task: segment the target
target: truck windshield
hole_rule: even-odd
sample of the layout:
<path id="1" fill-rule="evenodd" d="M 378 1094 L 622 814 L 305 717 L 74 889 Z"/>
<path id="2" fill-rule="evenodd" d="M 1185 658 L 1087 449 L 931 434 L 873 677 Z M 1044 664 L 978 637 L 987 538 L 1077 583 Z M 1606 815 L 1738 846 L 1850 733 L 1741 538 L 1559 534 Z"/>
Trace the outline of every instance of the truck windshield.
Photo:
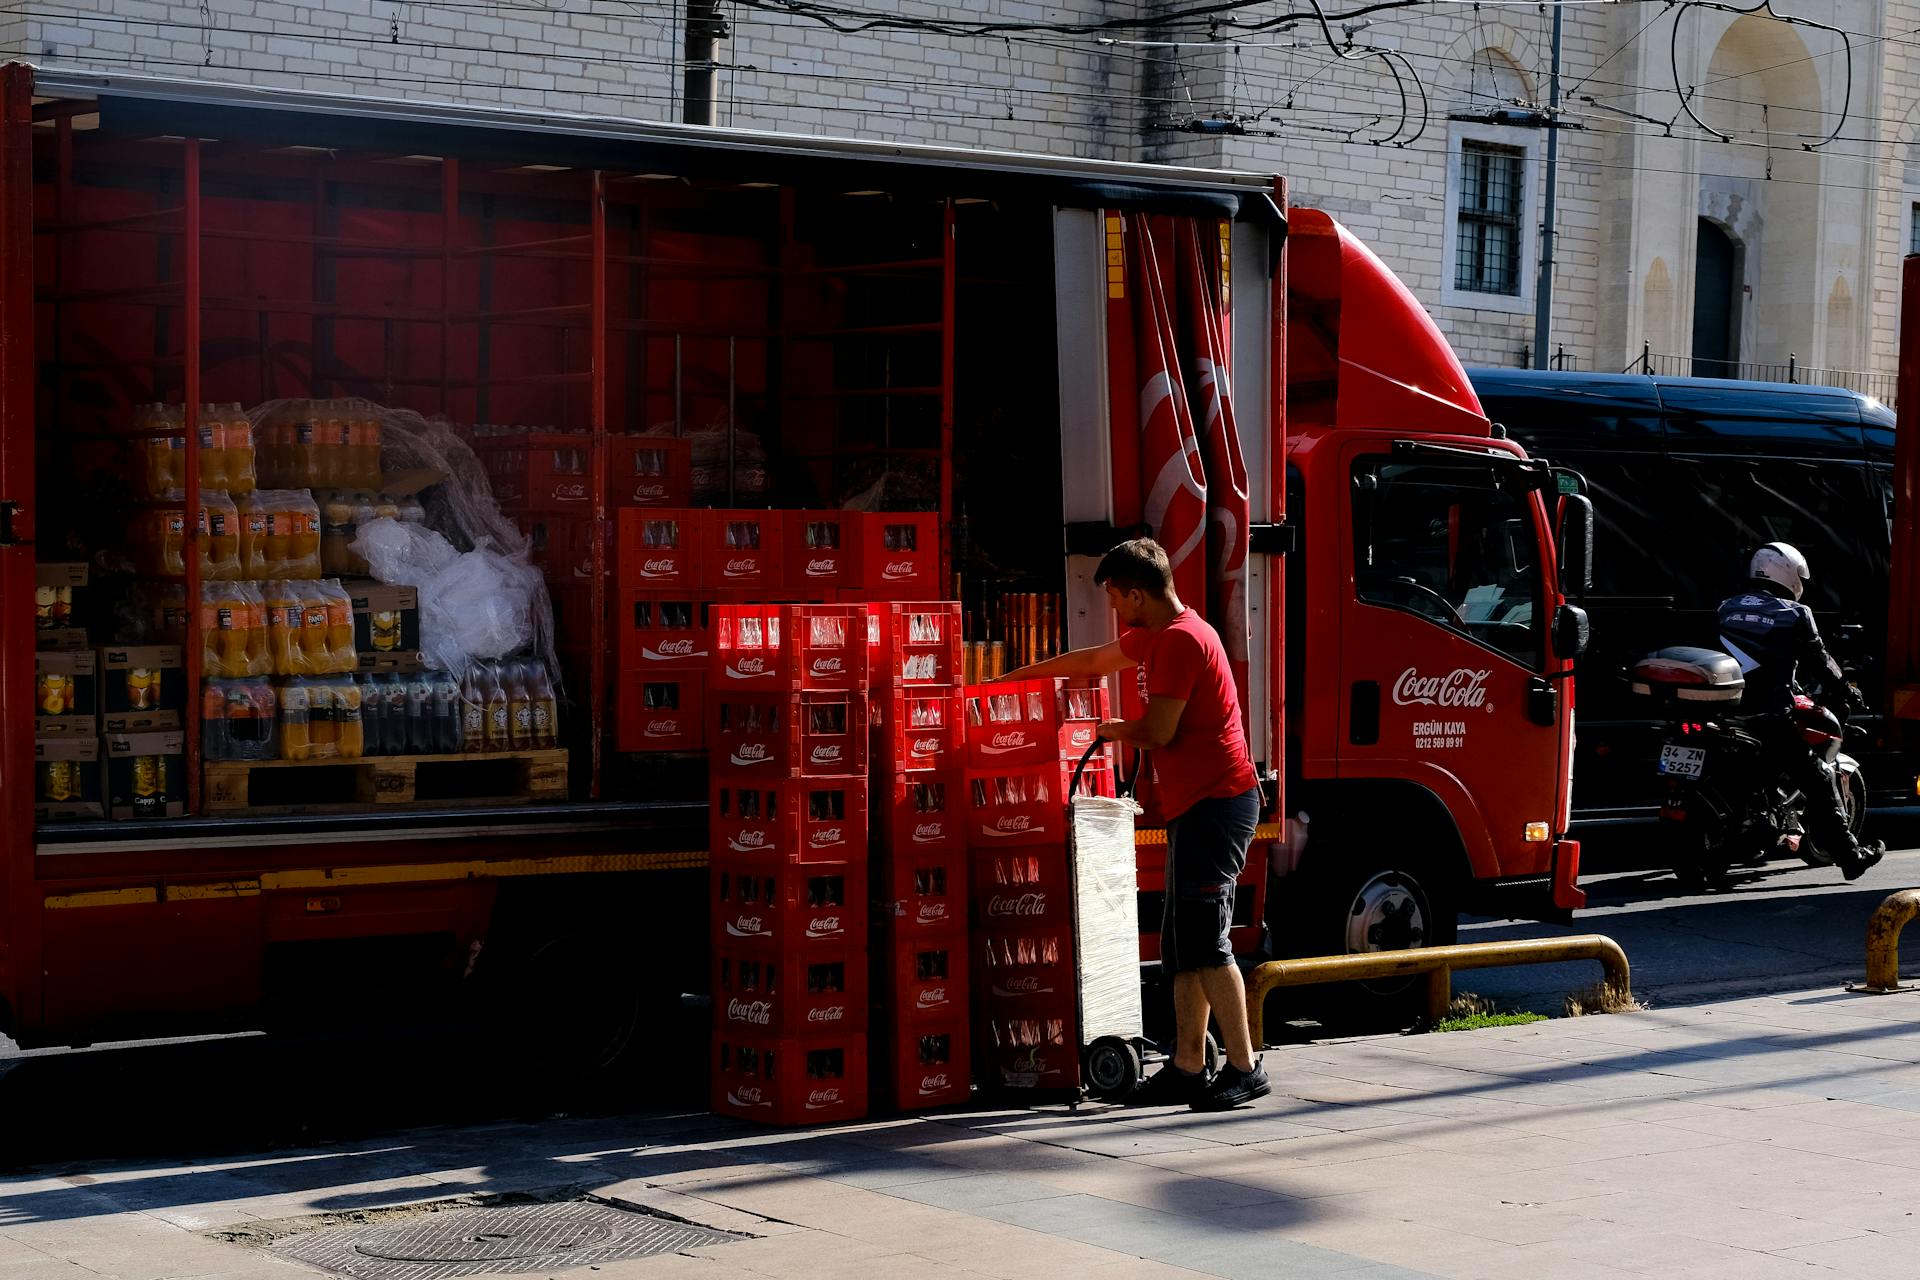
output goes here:
<path id="1" fill-rule="evenodd" d="M 1538 670 L 1542 661 L 1539 557 L 1528 478 L 1507 467 L 1466 461 L 1364 459 L 1355 462 L 1354 478 L 1355 581 L 1359 600 L 1413 612 Z"/>

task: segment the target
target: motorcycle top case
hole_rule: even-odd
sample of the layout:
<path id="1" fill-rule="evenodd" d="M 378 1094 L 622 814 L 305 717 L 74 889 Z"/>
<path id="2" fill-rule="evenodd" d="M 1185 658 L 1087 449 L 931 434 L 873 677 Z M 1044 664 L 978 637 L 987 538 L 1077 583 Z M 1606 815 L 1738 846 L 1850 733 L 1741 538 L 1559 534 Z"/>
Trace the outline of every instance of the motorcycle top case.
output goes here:
<path id="1" fill-rule="evenodd" d="M 1698 647 L 1671 647 L 1656 651 L 1635 662 L 1630 669 L 1630 687 L 1633 693 L 1652 697 L 1663 703 L 1679 702 L 1724 707 L 1739 703 L 1744 690 L 1744 677 L 1738 662 L 1727 654 Z"/>

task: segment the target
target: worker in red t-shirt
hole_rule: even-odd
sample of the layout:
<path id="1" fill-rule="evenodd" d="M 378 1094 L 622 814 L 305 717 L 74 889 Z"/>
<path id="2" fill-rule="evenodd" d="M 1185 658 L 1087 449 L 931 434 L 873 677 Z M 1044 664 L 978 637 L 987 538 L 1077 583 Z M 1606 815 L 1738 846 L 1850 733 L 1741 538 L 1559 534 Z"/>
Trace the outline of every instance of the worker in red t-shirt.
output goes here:
<path id="1" fill-rule="evenodd" d="M 1142 538 L 1119 544 L 1105 555 L 1095 573 L 1125 630 L 1117 641 L 1067 653 L 1012 672 L 1007 678 L 1102 676 L 1139 666 L 1148 703 L 1142 718 L 1102 723 L 1100 737 L 1148 752 L 1159 804 L 1168 824 L 1168 875 L 1162 926 L 1162 966 L 1172 976 L 1177 1045 L 1170 1063 L 1142 1085 L 1130 1101 L 1136 1105 L 1185 1104 L 1202 1111 L 1231 1109 L 1268 1094 L 1272 1086 L 1252 1054 L 1243 981 L 1228 941 L 1236 889 L 1257 824 L 1260 792 L 1244 736 L 1238 694 L 1218 632 L 1176 596 L 1169 557 L 1156 541 Z M 1228 1062 L 1210 1082 L 1205 1073 L 1205 1038 L 1210 1012 L 1218 1016 Z"/>

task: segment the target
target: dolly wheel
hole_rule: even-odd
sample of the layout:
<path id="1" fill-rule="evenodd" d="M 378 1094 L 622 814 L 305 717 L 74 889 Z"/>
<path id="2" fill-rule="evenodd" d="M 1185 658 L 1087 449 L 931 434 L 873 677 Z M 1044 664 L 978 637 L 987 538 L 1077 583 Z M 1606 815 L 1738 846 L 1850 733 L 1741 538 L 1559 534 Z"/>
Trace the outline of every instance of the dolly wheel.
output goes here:
<path id="1" fill-rule="evenodd" d="M 1094 1098 L 1106 1101 L 1120 1101 L 1130 1095 L 1140 1082 L 1142 1067 L 1139 1052 L 1133 1044 L 1116 1037 L 1104 1037 L 1093 1042 L 1085 1051 L 1084 1070 L 1088 1091 Z"/>

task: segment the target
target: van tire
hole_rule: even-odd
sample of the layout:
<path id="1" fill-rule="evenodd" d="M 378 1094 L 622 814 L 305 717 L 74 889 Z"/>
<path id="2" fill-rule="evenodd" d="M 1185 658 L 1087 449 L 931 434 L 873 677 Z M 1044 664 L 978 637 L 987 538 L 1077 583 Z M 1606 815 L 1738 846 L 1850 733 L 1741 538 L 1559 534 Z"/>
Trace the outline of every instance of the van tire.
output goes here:
<path id="1" fill-rule="evenodd" d="M 1438 860 L 1417 854 L 1347 857 L 1338 849 L 1324 849 L 1293 883 L 1282 883 L 1281 923 L 1274 936 L 1275 952 L 1284 956 L 1336 955 L 1452 944 L 1458 939 L 1458 883 Z M 1331 984 L 1303 988 L 1300 1009 L 1330 1031 L 1351 1032 L 1405 1029 L 1425 1016 L 1427 983 L 1417 975 L 1384 981 Z"/>

